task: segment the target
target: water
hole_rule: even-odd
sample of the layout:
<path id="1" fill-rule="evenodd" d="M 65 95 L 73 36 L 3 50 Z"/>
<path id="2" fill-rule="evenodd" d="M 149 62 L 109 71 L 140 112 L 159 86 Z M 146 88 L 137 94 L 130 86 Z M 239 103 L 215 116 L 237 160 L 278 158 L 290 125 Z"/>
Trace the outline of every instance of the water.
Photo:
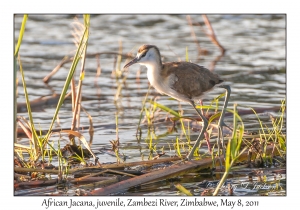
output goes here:
<path id="1" fill-rule="evenodd" d="M 116 139 L 115 115 L 118 115 L 118 128 L 120 140 L 120 152 L 125 154 L 128 162 L 139 161 L 143 155 L 146 159 L 150 153 L 145 140 L 147 136 L 147 126 L 142 126 L 142 141 L 137 142 L 136 135 L 142 103 L 148 90 L 148 82 L 145 68 L 135 65 L 128 68 L 126 84 L 122 84 L 122 91 L 117 101 L 113 100 L 118 86 L 114 72 L 115 68 L 116 56 L 107 52 L 118 52 L 120 43 L 124 54 L 131 52 L 135 54 L 139 46 L 146 43 L 157 45 L 165 62 L 170 61 L 185 60 L 186 48 L 190 60 L 203 66 L 210 68 L 214 60 L 220 55 L 220 51 L 210 40 L 199 26 L 193 26 L 201 47 L 208 53 L 200 56 L 185 15 L 91 15 L 90 37 L 88 48 L 88 54 L 101 53 L 100 58 L 101 73 L 100 77 L 96 79 L 97 65 L 97 60 L 95 56 L 88 57 L 86 61 L 86 71 L 82 91 L 83 98 L 82 105 L 92 117 L 95 130 L 92 148 L 102 162 L 115 162 L 116 158 L 102 149 L 111 149 L 110 141 Z M 241 110 L 249 110 L 249 107 L 266 110 L 264 114 L 260 114 L 264 122 L 272 128 L 269 115 L 278 116 L 279 109 L 271 109 L 280 106 L 286 95 L 286 15 L 248 15 L 208 15 L 218 40 L 226 50 L 225 55 L 216 63 L 214 71 L 226 80 L 226 84 L 231 86 L 232 92 L 228 107 L 232 109 L 236 102 Z M 73 56 L 76 50 L 71 32 L 73 28 L 74 15 L 29 15 L 20 52 L 30 100 L 55 93 L 60 94 L 71 63 L 67 63 L 53 77 L 47 86 L 42 81 L 65 56 Z M 157 96 L 156 101 L 175 110 L 184 109 L 184 114 L 195 118 L 196 114 L 190 105 L 171 100 L 166 96 L 161 96 L 154 89 L 150 89 L 150 98 Z M 56 105 L 52 105 L 33 112 L 34 121 L 38 128 L 44 130 L 48 130 Z M 55 123 L 55 128 L 70 129 L 72 116 L 70 101 L 66 101 L 59 113 L 59 123 Z M 185 142 L 185 137 L 181 135 L 180 125 L 177 125 L 178 132 L 161 138 L 156 146 L 158 152 L 164 147 L 167 156 L 176 154 L 167 143 L 174 143 L 176 137 L 180 137 Z M 259 128 L 256 117 L 252 114 L 242 115 L 247 130 L 256 132 Z M 20 75 L 17 71 L 18 85 L 17 104 L 25 101 Z M 156 135 L 165 133 L 172 123 L 156 124 L 155 129 Z M 21 15 L 15 15 L 15 40 L 17 40 L 22 19 Z M 203 103 L 208 105 L 214 97 L 218 96 L 221 92 L 217 90 L 210 93 Z M 81 126 L 86 128 L 90 124 L 86 114 L 81 112 Z M 155 114 L 154 120 L 161 120 L 171 115 L 162 111 Z M 191 15 L 193 22 L 202 24 L 205 30 L 202 15 Z M 16 142 L 23 144 L 28 144 L 28 139 L 19 137 Z M 89 140 L 88 130 L 84 129 L 80 132 Z M 191 132 L 192 139 L 197 138 L 198 132 Z M 122 57 L 121 66 L 126 63 L 126 58 Z M 230 124 L 232 120 L 230 116 L 225 120 Z M 16 115 L 27 117 L 26 113 L 20 113 Z M 82 15 L 77 16 L 82 23 Z M 63 144 L 68 143 L 66 136 Z M 204 145 L 203 152 L 207 149 Z M 79 78 L 77 72 L 75 78 Z"/>

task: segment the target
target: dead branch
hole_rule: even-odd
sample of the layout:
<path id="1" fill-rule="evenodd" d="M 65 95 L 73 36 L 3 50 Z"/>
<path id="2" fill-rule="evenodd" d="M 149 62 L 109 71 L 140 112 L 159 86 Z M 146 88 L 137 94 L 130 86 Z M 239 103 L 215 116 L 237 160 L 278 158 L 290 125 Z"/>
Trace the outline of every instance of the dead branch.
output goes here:
<path id="1" fill-rule="evenodd" d="M 213 162 L 211 158 L 207 158 L 196 161 L 195 160 L 186 162 L 183 164 L 175 164 L 169 167 L 159 170 L 145 174 L 140 176 L 125 180 L 109 186 L 91 191 L 88 195 L 108 195 L 120 192 L 123 192 L 129 188 L 143 184 L 169 178 L 176 176 L 179 176 L 205 168 L 212 167 L 212 162 Z M 248 151 L 246 151 L 239 156 L 239 161 L 248 160 Z M 215 158 L 215 163 L 219 163 L 220 161 L 224 162 L 224 157 Z M 273 149 L 273 145 L 267 147 L 266 153 L 271 153 Z M 279 153 L 276 149 L 275 153 Z M 253 153 L 253 157 L 257 156 Z"/>
<path id="2" fill-rule="evenodd" d="M 209 20 L 206 15 L 202 15 L 204 22 L 209 31 L 205 31 L 206 34 L 216 46 L 218 46 L 222 53 L 223 54 L 224 54 L 226 50 L 225 49 L 220 43 L 217 39 L 215 33 L 211 24 Z"/>

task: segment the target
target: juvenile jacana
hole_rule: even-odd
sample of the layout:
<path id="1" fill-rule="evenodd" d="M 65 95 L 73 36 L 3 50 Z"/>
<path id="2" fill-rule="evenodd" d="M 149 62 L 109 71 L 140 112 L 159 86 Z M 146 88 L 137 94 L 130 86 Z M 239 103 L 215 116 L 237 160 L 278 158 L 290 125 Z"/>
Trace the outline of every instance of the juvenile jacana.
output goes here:
<path id="1" fill-rule="evenodd" d="M 220 85 L 223 81 L 218 75 L 199 65 L 189 62 L 172 62 L 162 63 L 159 49 L 154 45 L 142 45 L 139 49 L 135 58 L 125 65 L 124 69 L 136 63 L 147 66 L 147 76 L 150 83 L 156 90 L 162 94 L 165 94 L 178 100 L 190 103 L 203 121 L 203 126 L 199 135 L 192 149 L 186 158 L 189 160 L 193 157 L 195 151 L 204 135 L 208 125 L 208 121 L 207 120 L 196 107 L 194 100 L 201 100 L 205 93 L 211 90 L 215 87 L 220 87 L 226 90 L 224 105 L 218 123 L 220 133 L 223 139 L 223 127 L 225 124 L 223 120 L 225 111 L 227 106 L 231 90 L 229 85 Z M 220 138 L 218 138 L 218 148 L 220 145 Z"/>

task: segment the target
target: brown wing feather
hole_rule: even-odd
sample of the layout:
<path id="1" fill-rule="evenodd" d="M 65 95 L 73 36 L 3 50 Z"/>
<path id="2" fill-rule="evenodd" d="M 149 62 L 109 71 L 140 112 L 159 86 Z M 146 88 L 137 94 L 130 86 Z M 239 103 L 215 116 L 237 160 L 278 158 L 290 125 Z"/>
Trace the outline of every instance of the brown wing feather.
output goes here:
<path id="1" fill-rule="evenodd" d="M 218 75 L 214 73 L 203 67 L 193 63 L 187 62 L 173 62 L 169 63 L 164 63 L 163 67 L 167 70 L 162 72 L 163 76 L 168 76 L 173 74 L 178 78 L 174 83 L 172 88 L 178 92 L 187 96 L 190 98 L 197 97 L 201 96 L 204 92 L 211 90 L 216 84 L 223 82 Z"/>

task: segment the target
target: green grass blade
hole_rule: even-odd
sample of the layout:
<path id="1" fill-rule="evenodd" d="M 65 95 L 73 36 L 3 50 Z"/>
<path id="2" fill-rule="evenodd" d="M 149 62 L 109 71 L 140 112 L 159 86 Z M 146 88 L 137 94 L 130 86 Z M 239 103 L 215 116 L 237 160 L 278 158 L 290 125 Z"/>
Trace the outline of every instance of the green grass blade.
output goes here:
<path id="1" fill-rule="evenodd" d="M 79 61 L 80 61 L 81 57 L 82 54 L 86 44 L 87 44 L 85 37 L 86 37 L 86 33 L 88 33 L 88 30 L 86 26 L 80 42 L 73 60 L 70 70 L 63 88 L 57 106 L 49 129 L 48 132 L 44 138 L 48 138 L 46 137 L 51 133 L 52 129 L 53 126 L 56 119 L 61 106 L 62 106 L 63 103 L 68 89 Z"/>
<path id="2" fill-rule="evenodd" d="M 23 17 L 22 23 L 19 36 L 17 46 L 16 44 L 14 56 L 17 56 L 22 42 L 23 36 L 24 35 L 26 22 L 28 18 L 28 16 L 26 13 Z"/>
<path id="3" fill-rule="evenodd" d="M 34 148 L 36 153 L 36 155 L 39 150 L 38 147 L 38 137 L 35 128 L 32 115 L 30 103 L 27 90 L 24 74 L 23 68 L 22 67 L 22 63 L 20 58 L 18 55 L 18 59 L 21 75 L 24 91 L 25 98 L 26 102 L 27 109 L 30 122 L 30 124 L 32 135 L 32 139 L 34 144 Z"/>
<path id="4" fill-rule="evenodd" d="M 231 137 L 228 141 L 227 148 L 226 147 L 226 152 L 225 167 L 225 171 L 229 171 L 230 170 L 231 154 Z"/>
<path id="5" fill-rule="evenodd" d="M 230 143 L 231 143 L 230 147 L 231 159 L 232 161 L 235 157 L 235 152 L 237 148 L 236 149 L 237 145 L 237 115 L 236 106 L 238 105 L 234 104 L 234 108 L 233 123 L 233 128 L 232 139 Z"/>
<path id="6" fill-rule="evenodd" d="M 188 47 L 186 47 L 186 57 L 185 55 L 186 59 L 186 62 L 189 62 Z"/>
<path id="7" fill-rule="evenodd" d="M 181 117 L 180 114 L 172 109 L 165 106 L 154 101 L 150 100 L 148 100 L 151 104 L 155 105 L 161 109 L 175 116 L 176 117 L 180 118 Z"/>
<path id="8" fill-rule="evenodd" d="M 190 145 L 190 135 L 187 134 L 184 124 L 183 120 L 180 118 L 180 119 L 182 130 L 188 142 L 188 145 Z"/>
<path id="9" fill-rule="evenodd" d="M 84 24 L 88 29 L 90 25 L 90 15 L 88 14 L 84 14 L 83 16 L 84 22 Z"/>
<path id="10" fill-rule="evenodd" d="M 177 153 L 180 158 L 182 157 L 180 150 L 179 139 L 180 138 L 176 137 L 176 149 Z"/>
<path id="11" fill-rule="evenodd" d="M 181 192 L 188 196 L 193 196 L 193 194 L 188 190 L 180 184 L 179 183 L 174 186 Z"/>
<path id="12" fill-rule="evenodd" d="M 234 157 L 235 157 L 235 158 L 239 155 L 241 146 L 243 139 L 244 128 L 243 126 L 239 126 L 239 134 L 237 138 L 237 144 Z"/>
<path id="13" fill-rule="evenodd" d="M 261 120 L 260 119 L 258 115 L 254 109 L 252 108 L 250 108 L 254 113 L 256 116 L 259 122 L 263 135 L 266 140 L 267 138 L 266 134 L 264 128 L 264 127 Z"/>
<path id="14" fill-rule="evenodd" d="M 78 85 L 77 84 L 77 88 L 73 113 L 73 117 L 71 125 L 71 130 L 75 130 L 75 126 L 78 125 L 79 125 L 79 119 L 81 119 L 76 117 L 81 115 L 80 114 L 81 109 L 79 108 L 80 106 L 81 100 L 82 86 L 85 74 L 85 67 L 84 69 L 86 58 L 86 54 L 88 42 L 89 32 L 89 27 L 88 29 L 89 23 L 89 15 L 85 15 L 83 16 L 84 20 L 84 25 L 86 30 L 85 32 L 87 33 L 83 33 L 82 37 L 85 44 L 77 47 L 82 49 L 79 50 L 82 52 L 80 56 L 81 58 L 81 68 Z M 74 139 L 72 137 L 71 142 L 72 145 L 74 140 Z"/>

